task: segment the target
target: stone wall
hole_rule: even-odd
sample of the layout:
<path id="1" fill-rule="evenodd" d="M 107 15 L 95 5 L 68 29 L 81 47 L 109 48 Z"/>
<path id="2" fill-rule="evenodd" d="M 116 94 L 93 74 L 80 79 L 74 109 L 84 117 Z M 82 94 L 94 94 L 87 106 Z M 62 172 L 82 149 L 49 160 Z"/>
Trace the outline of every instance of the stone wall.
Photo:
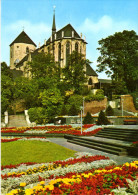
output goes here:
<path id="1" fill-rule="evenodd" d="M 84 113 L 87 114 L 87 112 L 90 112 L 91 114 L 95 114 L 101 111 L 101 110 L 105 110 L 107 106 L 107 98 L 103 98 L 105 99 L 101 101 L 97 101 L 85 102 L 84 105 Z"/>
<path id="2" fill-rule="evenodd" d="M 131 95 L 122 95 L 121 98 L 121 109 L 122 107 L 122 98 L 123 100 L 123 110 L 125 110 L 131 112 L 138 113 L 138 109 L 137 111 L 134 105 L 133 98 Z"/>

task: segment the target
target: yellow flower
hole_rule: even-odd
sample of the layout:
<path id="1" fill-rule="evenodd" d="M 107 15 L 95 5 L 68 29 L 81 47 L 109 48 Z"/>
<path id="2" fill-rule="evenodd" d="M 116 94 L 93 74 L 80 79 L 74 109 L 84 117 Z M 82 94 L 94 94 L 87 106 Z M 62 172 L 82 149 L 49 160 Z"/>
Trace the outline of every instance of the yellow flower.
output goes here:
<path id="1" fill-rule="evenodd" d="M 43 185 L 45 184 L 45 181 L 41 181 L 40 184 Z"/>
<path id="2" fill-rule="evenodd" d="M 34 190 L 32 189 L 26 189 L 25 191 L 25 195 L 33 195 L 34 194 Z"/>
<path id="3" fill-rule="evenodd" d="M 25 187 L 26 185 L 26 183 L 24 182 L 22 183 L 20 183 L 21 188 L 22 187 Z"/>

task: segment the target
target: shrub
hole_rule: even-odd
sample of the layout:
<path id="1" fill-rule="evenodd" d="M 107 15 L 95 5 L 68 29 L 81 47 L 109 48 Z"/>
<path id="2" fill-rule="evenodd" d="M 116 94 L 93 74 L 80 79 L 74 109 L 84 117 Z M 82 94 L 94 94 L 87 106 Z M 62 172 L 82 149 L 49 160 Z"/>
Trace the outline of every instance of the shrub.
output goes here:
<path id="1" fill-rule="evenodd" d="M 98 89 L 96 92 L 96 95 L 104 95 L 104 91 L 102 89 Z"/>
<path id="2" fill-rule="evenodd" d="M 106 109 L 105 114 L 106 112 L 106 116 L 114 116 L 114 112 L 113 108 L 109 105 Z"/>
<path id="3" fill-rule="evenodd" d="M 38 124 L 46 124 L 44 123 L 48 122 L 47 112 L 45 108 L 40 107 L 36 107 L 34 108 L 30 108 L 28 111 L 29 118 L 31 122 L 36 122 Z"/>
<path id="4" fill-rule="evenodd" d="M 105 115 L 105 114 L 102 110 L 99 114 L 98 118 L 97 125 L 105 125 L 110 124 L 110 123 Z"/>
<path id="5" fill-rule="evenodd" d="M 68 112 L 69 117 L 70 116 L 73 116 L 78 115 L 78 112 L 74 103 L 70 108 Z"/>
<path id="6" fill-rule="evenodd" d="M 100 101 L 104 99 L 104 95 L 99 93 L 95 95 L 90 95 L 86 96 L 85 100 L 86 102 L 95 101 Z"/>
<path id="7" fill-rule="evenodd" d="M 85 117 L 84 116 L 83 124 L 92 124 L 94 122 L 93 118 L 89 112 L 88 111 Z"/>

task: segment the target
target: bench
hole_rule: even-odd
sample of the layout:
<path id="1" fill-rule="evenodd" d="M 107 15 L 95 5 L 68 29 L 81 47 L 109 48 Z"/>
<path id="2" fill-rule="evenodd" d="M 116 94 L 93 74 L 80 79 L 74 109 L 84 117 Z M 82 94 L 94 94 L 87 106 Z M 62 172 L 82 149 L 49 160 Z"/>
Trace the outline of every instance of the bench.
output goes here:
<path id="1" fill-rule="evenodd" d="M 124 125 L 137 125 L 137 120 L 133 119 L 126 119 L 122 122 L 124 122 Z"/>

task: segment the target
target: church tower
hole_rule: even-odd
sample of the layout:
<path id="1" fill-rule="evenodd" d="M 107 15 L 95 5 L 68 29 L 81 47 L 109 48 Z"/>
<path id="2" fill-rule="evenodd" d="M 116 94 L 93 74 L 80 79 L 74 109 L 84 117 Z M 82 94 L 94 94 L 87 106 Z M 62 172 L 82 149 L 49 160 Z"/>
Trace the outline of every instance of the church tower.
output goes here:
<path id="1" fill-rule="evenodd" d="M 36 49 L 36 45 L 24 31 L 24 29 L 19 35 L 10 45 L 10 69 L 16 69 L 16 65 L 30 52 L 32 52 Z"/>

